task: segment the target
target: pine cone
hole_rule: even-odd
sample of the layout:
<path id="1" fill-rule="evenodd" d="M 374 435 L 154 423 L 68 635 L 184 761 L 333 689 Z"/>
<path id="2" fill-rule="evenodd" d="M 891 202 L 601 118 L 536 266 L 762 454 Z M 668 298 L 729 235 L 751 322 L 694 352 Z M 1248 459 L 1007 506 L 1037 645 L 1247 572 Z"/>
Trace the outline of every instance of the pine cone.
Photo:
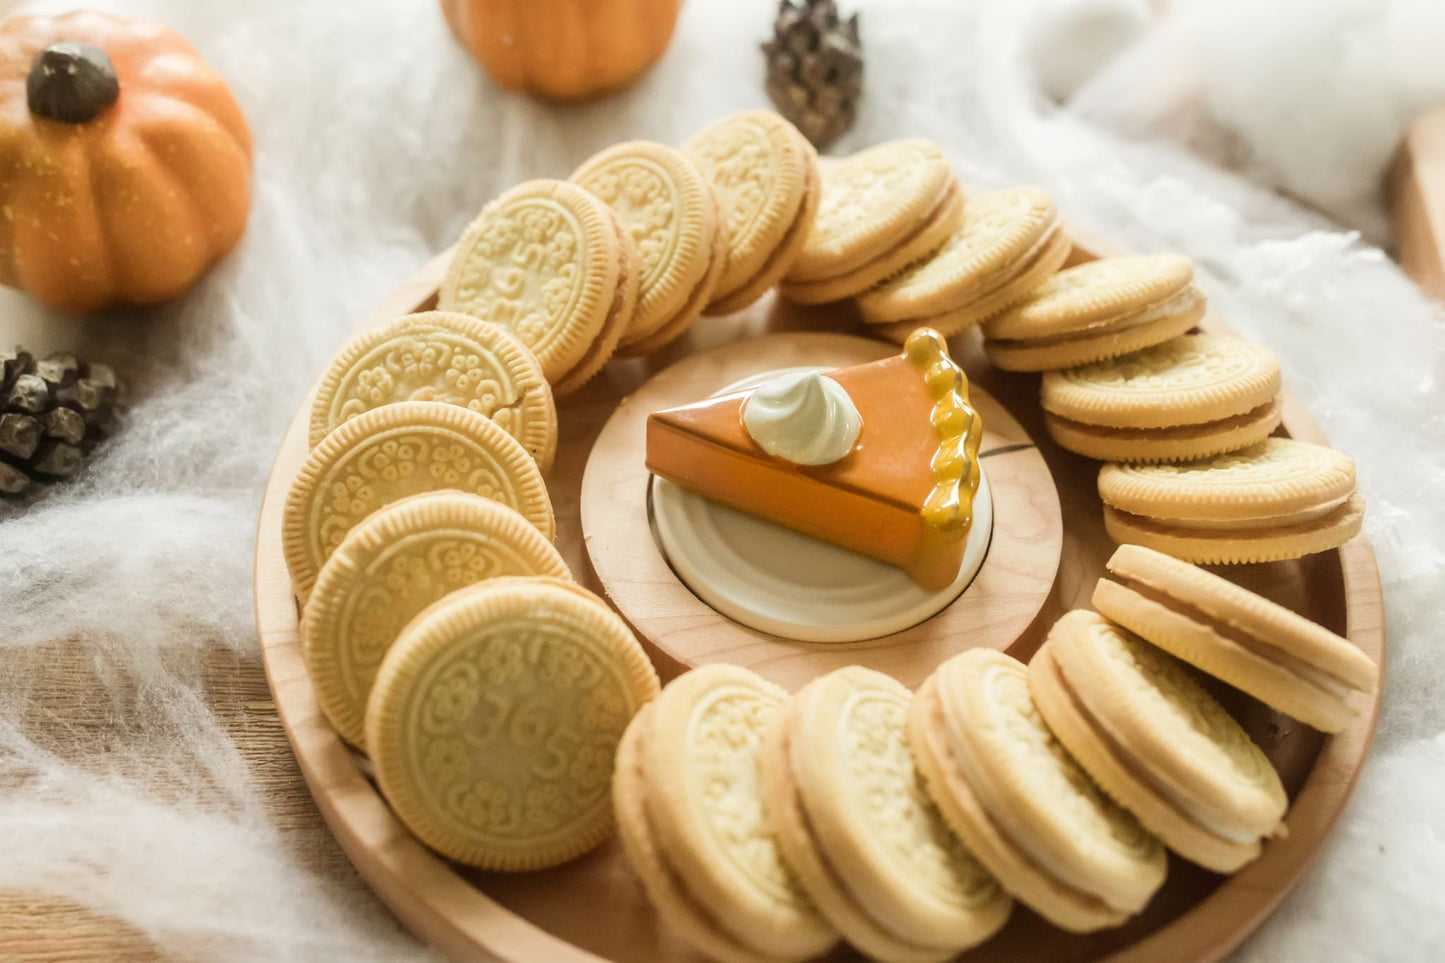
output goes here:
<path id="1" fill-rule="evenodd" d="M 774 26 L 774 38 L 762 45 L 767 61 L 766 90 L 781 114 L 793 122 L 816 147 L 823 148 L 852 127 L 861 90 L 863 65 L 857 13 L 846 21 L 840 21 L 834 0 L 781 0 Z"/>
<path id="2" fill-rule="evenodd" d="M 0 495 L 13 497 L 34 494 L 46 484 L 72 476 L 98 443 L 115 432 L 119 420 L 120 392 L 114 371 L 106 365 L 85 363 L 70 354 L 54 354 L 40 361 L 19 348 L 12 352 L 0 352 Z"/>

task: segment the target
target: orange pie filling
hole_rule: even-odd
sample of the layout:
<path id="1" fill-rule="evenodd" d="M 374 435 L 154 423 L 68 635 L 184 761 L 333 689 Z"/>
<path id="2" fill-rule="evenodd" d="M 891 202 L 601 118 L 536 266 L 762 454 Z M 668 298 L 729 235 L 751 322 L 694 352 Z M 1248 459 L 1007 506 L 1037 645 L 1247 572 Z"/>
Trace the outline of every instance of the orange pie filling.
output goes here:
<path id="1" fill-rule="evenodd" d="M 646 464 L 652 473 L 714 502 L 902 568 L 925 590 L 942 590 L 957 578 L 972 517 L 972 504 L 979 482 L 977 454 L 982 429 L 978 413 L 969 405 L 966 377 L 948 356 L 943 339 L 929 328 L 914 331 L 901 355 L 836 371 L 824 376 L 845 391 L 858 417 L 856 440 L 841 458 L 822 464 L 800 464 L 766 451 L 750 433 L 743 414 L 754 392 L 741 392 L 651 414 L 646 429 Z"/>

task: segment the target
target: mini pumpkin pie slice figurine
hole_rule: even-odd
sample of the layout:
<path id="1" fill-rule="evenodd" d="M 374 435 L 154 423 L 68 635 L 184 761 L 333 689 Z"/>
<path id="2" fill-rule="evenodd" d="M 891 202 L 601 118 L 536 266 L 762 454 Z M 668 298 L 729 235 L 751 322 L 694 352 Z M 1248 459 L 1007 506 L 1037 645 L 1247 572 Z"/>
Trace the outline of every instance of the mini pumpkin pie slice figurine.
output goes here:
<path id="1" fill-rule="evenodd" d="M 650 472 L 706 499 L 901 568 L 924 590 L 939 592 L 959 577 L 981 475 L 977 459 L 982 430 L 981 419 L 969 403 L 967 380 L 936 331 L 921 327 L 908 338 L 902 354 L 826 373 L 787 371 L 755 388 L 653 413 L 647 422 L 646 461 Z"/>

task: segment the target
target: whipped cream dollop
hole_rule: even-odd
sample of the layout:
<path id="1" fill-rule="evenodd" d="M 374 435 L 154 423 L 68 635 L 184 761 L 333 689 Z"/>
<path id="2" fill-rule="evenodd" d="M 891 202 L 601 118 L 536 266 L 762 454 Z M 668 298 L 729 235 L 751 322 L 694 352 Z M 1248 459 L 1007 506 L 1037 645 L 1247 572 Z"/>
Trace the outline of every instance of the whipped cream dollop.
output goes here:
<path id="1" fill-rule="evenodd" d="M 744 425 L 752 439 L 767 453 L 796 464 L 814 466 L 829 464 L 845 457 L 857 442 L 862 422 L 859 412 L 845 389 L 836 381 L 816 372 L 782 374 L 757 387 L 744 405 L 742 414 Z"/>

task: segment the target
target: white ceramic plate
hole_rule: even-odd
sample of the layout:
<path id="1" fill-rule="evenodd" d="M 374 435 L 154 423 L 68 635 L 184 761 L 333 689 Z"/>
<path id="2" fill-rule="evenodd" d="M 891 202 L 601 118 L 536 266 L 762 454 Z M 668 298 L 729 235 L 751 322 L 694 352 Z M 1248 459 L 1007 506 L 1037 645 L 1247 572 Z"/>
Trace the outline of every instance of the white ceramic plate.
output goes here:
<path id="1" fill-rule="evenodd" d="M 958 577 L 943 591 L 929 592 L 918 587 L 902 569 L 717 504 L 653 476 L 648 507 L 656 539 L 673 570 L 695 595 L 730 619 L 768 634 L 804 642 L 853 642 L 889 635 L 923 622 L 952 603 L 966 589 L 983 564 L 992 531 L 992 503 L 986 475 L 981 471 L 974 516 Z M 784 372 L 767 372 L 726 387 L 714 396 L 746 389 Z"/>

